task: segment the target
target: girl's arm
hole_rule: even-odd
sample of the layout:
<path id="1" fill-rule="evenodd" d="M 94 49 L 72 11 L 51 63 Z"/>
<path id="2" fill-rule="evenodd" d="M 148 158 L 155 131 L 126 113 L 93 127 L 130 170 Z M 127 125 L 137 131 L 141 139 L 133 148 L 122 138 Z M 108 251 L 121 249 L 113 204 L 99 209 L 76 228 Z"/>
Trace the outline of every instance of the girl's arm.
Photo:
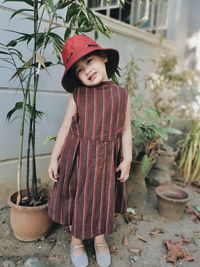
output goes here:
<path id="1" fill-rule="evenodd" d="M 128 95 L 127 106 L 127 108 L 124 126 L 123 125 L 122 138 L 122 152 L 123 160 L 117 168 L 116 171 L 121 171 L 121 174 L 119 178 L 120 182 L 124 182 L 128 179 L 131 165 L 132 159 L 132 141 L 131 122 L 131 112 L 130 99 Z"/>
<path id="2" fill-rule="evenodd" d="M 49 178 L 53 180 L 55 182 L 57 182 L 58 178 L 58 162 L 62 149 L 63 146 L 71 124 L 72 118 L 77 113 L 77 109 L 76 104 L 73 98 L 73 96 L 71 96 L 69 100 L 63 121 L 59 130 L 57 136 L 51 155 L 50 162 L 48 170 Z"/>

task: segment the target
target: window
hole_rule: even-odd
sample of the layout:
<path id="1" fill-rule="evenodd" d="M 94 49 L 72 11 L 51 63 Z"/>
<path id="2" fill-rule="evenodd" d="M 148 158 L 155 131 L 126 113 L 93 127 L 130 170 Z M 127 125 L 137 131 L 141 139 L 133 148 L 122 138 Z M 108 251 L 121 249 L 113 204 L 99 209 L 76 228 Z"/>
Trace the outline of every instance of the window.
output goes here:
<path id="1" fill-rule="evenodd" d="M 87 5 L 94 10 L 102 14 L 121 21 L 138 27 L 145 30 L 153 32 L 166 30 L 168 26 L 168 0 L 126 0 L 124 5 L 122 8 L 119 0 L 111 0 L 108 5 L 106 0 L 87 0 Z"/>
<path id="2" fill-rule="evenodd" d="M 87 3 L 88 7 L 91 8 L 99 10 L 102 9 L 119 8 L 120 6 L 120 1 L 118 0 L 110 0 L 109 4 L 108 6 L 107 1 L 103 0 L 88 0 Z"/>

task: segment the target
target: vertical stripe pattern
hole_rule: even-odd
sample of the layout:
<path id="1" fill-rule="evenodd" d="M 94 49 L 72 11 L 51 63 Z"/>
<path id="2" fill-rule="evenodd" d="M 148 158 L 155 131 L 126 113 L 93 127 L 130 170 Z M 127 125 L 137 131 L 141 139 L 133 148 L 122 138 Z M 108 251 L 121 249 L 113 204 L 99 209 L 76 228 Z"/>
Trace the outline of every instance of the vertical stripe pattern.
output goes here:
<path id="1" fill-rule="evenodd" d="M 125 185 L 116 179 L 116 168 L 121 160 L 121 140 L 122 130 L 124 123 L 127 104 L 127 91 L 110 81 L 102 83 L 96 87 L 81 87 L 75 90 L 73 95 L 78 111 L 77 115 L 72 118 L 71 126 L 61 153 L 59 171 L 60 177 L 58 182 L 54 184 L 49 204 L 49 216 L 55 221 L 61 224 L 72 226 L 72 235 L 77 238 L 84 240 L 103 234 L 109 234 L 113 232 L 114 212 L 126 212 L 126 202 Z"/>

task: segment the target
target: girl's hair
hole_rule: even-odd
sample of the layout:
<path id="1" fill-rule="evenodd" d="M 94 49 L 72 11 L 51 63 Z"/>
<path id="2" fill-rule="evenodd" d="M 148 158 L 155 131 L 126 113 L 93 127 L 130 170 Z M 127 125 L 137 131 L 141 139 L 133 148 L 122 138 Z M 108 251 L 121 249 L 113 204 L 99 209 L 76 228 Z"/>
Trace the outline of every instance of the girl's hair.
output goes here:
<path id="1" fill-rule="evenodd" d="M 82 57 L 81 60 L 84 60 L 89 57 L 93 55 L 96 55 L 100 57 L 105 56 L 106 56 L 106 53 L 105 52 L 100 50 L 95 50 L 97 51 L 94 51 Z M 79 83 L 81 82 L 79 80 L 76 76 L 76 72 L 77 64 L 76 62 L 69 70 L 70 77 L 71 76 L 74 80 L 75 78 L 77 82 L 78 79 Z"/>

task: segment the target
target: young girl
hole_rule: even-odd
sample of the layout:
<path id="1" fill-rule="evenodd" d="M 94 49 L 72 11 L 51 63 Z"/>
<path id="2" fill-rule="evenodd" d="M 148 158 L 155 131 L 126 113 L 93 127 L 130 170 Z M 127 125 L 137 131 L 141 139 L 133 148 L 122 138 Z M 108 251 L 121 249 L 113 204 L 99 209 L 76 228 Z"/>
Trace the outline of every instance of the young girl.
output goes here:
<path id="1" fill-rule="evenodd" d="M 67 40 L 63 48 L 62 54 L 65 67 L 65 71 L 62 81 L 63 87 L 69 92 L 73 93 L 69 100 L 65 116 L 57 137 L 51 156 L 48 172 L 50 178 L 55 182 L 49 204 L 49 215 L 55 222 L 71 226 L 71 233 L 72 237 L 70 249 L 72 263 L 77 267 L 84 267 L 88 265 L 88 259 L 82 242 L 86 239 L 94 239 L 94 244 L 97 262 L 99 266 L 106 267 L 110 265 L 111 261 L 109 249 L 103 235 L 113 233 L 114 212 L 126 212 L 125 182 L 128 178 L 132 159 L 132 147 L 130 105 L 127 91 L 108 79 L 115 73 L 118 65 L 119 57 L 117 50 L 111 49 L 103 49 L 91 38 L 81 35 L 75 35 Z"/>

